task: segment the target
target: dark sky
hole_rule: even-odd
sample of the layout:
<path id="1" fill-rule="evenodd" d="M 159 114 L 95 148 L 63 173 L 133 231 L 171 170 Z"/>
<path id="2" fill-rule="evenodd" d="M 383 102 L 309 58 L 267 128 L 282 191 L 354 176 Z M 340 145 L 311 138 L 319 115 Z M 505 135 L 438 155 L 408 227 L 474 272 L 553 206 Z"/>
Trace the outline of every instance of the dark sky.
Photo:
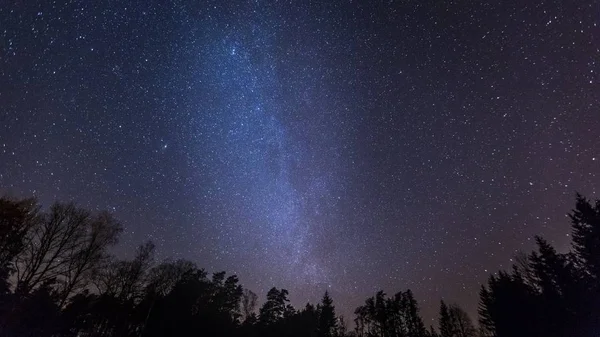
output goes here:
<path id="1" fill-rule="evenodd" d="M 160 257 L 189 258 L 211 271 L 225 270 L 239 275 L 243 284 L 263 296 L 271 286 L 287 288 L 296 307 L 318 299 L 328 288 L 341 312 L 347 313 L 381 288 L 389 294 L 411 287 L 429 319 L 442 298 L 476 312 L 478 286 L 495 270 L 509 267 L 517 250 L 531 250 L 533 236 L 540 233 L 562 250 L 569 245 L 567 214 L 574 202 L 575 190 L 594 198 L 600 193 L 600 4 L 596 1 L 229 1 L 41 1 L 0 1 L 0 195 L 37 196 L 42 203 L 74 200 L 84 207 L 114 211 L 126 229 L 117 253 L 126 256 L 141 242 L 150 238 L 157 244 Z"/>

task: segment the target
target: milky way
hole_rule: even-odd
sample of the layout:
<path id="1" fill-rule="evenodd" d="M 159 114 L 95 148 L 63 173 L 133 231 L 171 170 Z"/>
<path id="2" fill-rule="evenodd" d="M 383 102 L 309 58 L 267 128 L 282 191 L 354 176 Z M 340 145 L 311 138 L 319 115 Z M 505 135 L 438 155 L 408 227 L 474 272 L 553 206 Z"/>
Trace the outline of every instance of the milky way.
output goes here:
<path id="1" fill-rule="evenodd" d="M 157 244 L 159 257 L 189 258 L 211 271 L 224 270 L 238 274 L 243 284 L 263 296 L 271 286 L 287 288 L 296 307 L 318 299 L 326 289 L 331 292 L 339 311 L 347 315 L 368 296 L 381 289 L 391 293 L 411 287 L 428 319 L 433 317 L 440 299 L 463 304 L 472 315 L 476 312 L 478 287 L 492 272 L 508 267 L 517 252 L 531 250 L 533 235 L 542 234 L 560 249 L 567 248 L 569 227 L 565 215 L 573 204 L 575 191 L 598 198 L 600 159 L 600 78 L 600 7 L 597 2 L 487 1 L 410 1 L 355 2 L 188 1 L 97 4 L 86 1 L 54 2 L 19 1 L 0 8 L 0 192 L 18 196 L 37 196 L 45 206 L 56 200 L 73 200 L 91 209 L 110 209 L 127 229 L 115 254 L 129 257 L 134 247 L 148 238 Z"/>
<path id="2" fill-rule="evenodd" d="M 258 266 L 262 260 L 282 268 L 279 274 L 290 283 L 293 277 L 306 282 L 324 282 L 327 276 L 322 264 L 314 261 L 309 238 L 312 212 L 319 212 L 310 204 L 319 205 L 319 198 L 327 197 L 327 175 L 334 173 L 331 167 L 322 172 L 312 172 L 302 166 L 310 165 L 305 140 L 298 139 L 292 127 L 281 122 L 289 106 L 281 92 L 282 86 L 274 58 L 275 49 L 272 41 L 275 28 L 256 19 L 263 16 L 255 11 L 246 19 L 243 14 L 223 26 L 223 32 L 212 38 L 216 41 L 200 59 L 196 69 L 201 79 L 211 84 L 207 87 L 201 84 L 189 93 L 191 97 L 208 94 L 223 101 L 215 106 L 198 103 L 199 151 L 208 155 L 199 160 L 205 171 L 218 173 L 208 184 L 212 187 L 210 193 L 216 192 L 216 198 L 205 196 L 229 207 L 215 217 L 216 223 L 227 223 L 218 228 L 218 241 L 221 251 L 237 250 L 239 260 L 253 259 Z M 208 21 L 200 23 L 201 27 L 220 24 Z M 208 46 L 202 45 L 197 49 L 200 55 Z M 234 27 L 236 22 L 244 22 L 238 27 Z M 295 89 L 305 90 L 306 85 Z"/>

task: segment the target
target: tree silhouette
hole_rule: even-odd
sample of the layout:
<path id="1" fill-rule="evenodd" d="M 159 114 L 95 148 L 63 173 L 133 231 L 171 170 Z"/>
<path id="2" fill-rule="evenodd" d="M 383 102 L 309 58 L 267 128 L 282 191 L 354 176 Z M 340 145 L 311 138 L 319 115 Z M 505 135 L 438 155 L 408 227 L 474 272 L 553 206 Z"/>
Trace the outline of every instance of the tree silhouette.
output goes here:
<path id="1" fill-rule="evenodd" d="M 439 303 L 439 333 L 432 327 L 427 331 L 420 315 L 417 301 L 410 290 L 401 291 L 389 297 L 381 290 L 355 309 L 355 330 L 348 333 L 344 319 L 336 316 L 332 298 L 327 291 L 318 305 L 308 304 L 298 311 L 290 303 L 287 290 L 272 288 L 256 315 L 257 295 L 240 285 L 237 276 L 219 272 L 210 275 L 192 262 L 184 260 L 167 260 L 154 264 L 154 244 L 147 242 L 139 246 L 130 261 L 109 256 L 108 249 L 118 241 L 122 226 L 109 214 L 93 212 L 68 204 L 56 203 L 46 212 L 32 199 L 0 198 L 0 336 L 76 337 L 83 336 L 107 337 L 218 336 L 251 337 L 350 337 L 473 337 L 478 334 L 468 314 L 456 304 Z M 570 215 L 573 242 L 571 252 L 559 253 L 546 239 L 535 237 L 536 251 L 519 254 L 511 270 L 494 273 L 480 289 L 479 318 L 479 335 L 483 337 L 542 337 L 596 336 L 600 334 L 600 202 L 592 203 L 579 194 Z"/>
<path id="2" fill-rule="evenodd" d="M 600 199 L 593 203 L 577 193 L 575 208 L 569 214 L 572 231 L 572 243 L 573 253 L 568 255 L 570 264 L 576 266 L 578 285 L 571 288 L 569 305 L 570 309 L 577 308 L 573 323 L 577 328 L 577 332 L 581 335 L 599 334 L 600 330 L 600 318 L 598 314 L 600 310 Z"/>
<path id="3" fill-rule="evenodd" d="M 576 259 L 579 265 L 585 269 L 587 276 L 596 281 L 600 279 L 600 200 L 597 200 L 594 205 L 582 195 L 577 194 L 575 208 L 569 215 L 572 222 L 572 244 Z M 589 285 L 593 287 L 598 287 L 598 283 Z"/>
<path id="4" fill-rule="evenodd" d="M 409 336 L 419 337 L 423 337 L 427 336 L 427 331 L 421 317 L 420 318 L 418 305 L 410 289 L 402 294 L 401 302 L 402 304 L 402 310 L 406 328 L 406 335 Z"/>
<path id="5" fill-rule="evenodd" d="M 27 231 L 24 235 L 23 247 L 16 256 L 15 267 L 18 293 L 27 294 L 41 284 L 56 284 L 54 291 L 58 292 L 61 306 L 65 303 L 66 299 L 75 291 L 86 287 L 91 278 L 91 272 L 106 256 L 106 251 L 108 247 L 115 244 L 122 229 L 119 223 L 107 213 L 102 213 L 94 216 L 89 212 L 72 204 L 65 204 L 55 203 L 47 214 L 36 215 L 32 224 L 27 226 Z"/>
<path id="6" fill-rule="evenodd" d="M 102 261 L 108 259 L 108 254 L 107 249 L 111 246 L 117 243 L 117 239 L 122 230 L 121 226 L 108 212 L 103 212 L 92 218 L 88 219 L 87 230 L 80 243 L 71 250 L 68 254 L 68 258 L 64 268 L 60 270 L 59 284 L 60 302 L 60 306 L 63 306 L 68 298 L 75 292 L 88 286 L 91 281 L 94 268 L 98 267 Z"/>
<path id="7" fill-rule="evenodd" d="M 477 331 L 467 313 L 456 304 L 446 305 L 444 301 L 441 301 L 439 322 L 440 326 L 440 335 L 443 337 L 474 337 L 477 335 Z"/>
<path id="8" fill-rule="evenodd" d="M 286 313 L 290 313 L 290 308 L 287 307 L 287 303 L 289 302 L 288 295 L 288 291 L 284 289 L 279 290 L 274 287 L 269 290 L 267 294 L 267 300 L 260 309 L 260 313 L 259 318 L 260 323 L 264 325 L 269 325 L 275 323 L 283 318 Z"/>
<path id="9" fill-rule="evenodd" d="M 570 336 L 574 335 L 583 336 L 597 335 L 600 330 L 600 294 L 598 280 L 600 217 L 600 202 L 596 201 L 595 205 L 578 194 L 575 208 L 570 214 L 572 233 L 572 251 L 564 254 L 558 253 L 554 247 L 541 237 L 536 237 L 537 250 L 531 253 L 527 259 L 519 259 L 519 264 L 514 266 L 511 274 L 504 271 L 499 272 L 497 276 L 490 276 L 487 287 L 483 287 L 480 292 L 480 324 L 482 333 L 486 336 Z"/>
<path id="10" fill-rule="evenodd" d="M 71 262 L 72 254 L 80 248 L 85 236 L 88 219 L 90 215 L 87 211 L 78 208 L 73 204 L 65 204 L 55 203 L 47 214 L 42 217 L 40 222 L 36 222 L 25 238 L 25 248 L 17 257 L 16 267 L 17 291 L 22 294 L 27 294 L 43 283 L 54 282 Z"/>
<path id="11" fill-rule="evenodd" d="M 420 316 L 417 303 L 413 296 L 411 290 L 405 292 L 399 292 L 390 298 L 386 298 L 385 293 L 381 290 L 373 297 L 367 299 L 364 306 L 357 308 L 355 312 L 356 334 L 359 336 L 408 336 L 423 337 L 429 335 Z"/>
<path id="12" fill-rule="evenodd" d="M 439 322 L 440 337 L 452 337 L 454 333 L 452 323 L 452 321 L 448 307 L 444 301 L 442 300 L 440 305 Z"/>
<path id="13" fill-rule="evenodd" d="M 320 337 L 331 337 L 336 335 L 337 329 L 337 319 L 335 313 L 335 308 L 333 304 L 333 301 L 329 295 L 330 294 L 326 291 L 321 301 L 319 316 L 318 335 Z"/>
<path id="14" fill-rule="evenodd" d="M 99 292 L 99 294 L 113 296 L 122 301 L 136 301 L 140 299 L 144 285 L 146 274 L 153 265 L 155 245 L 151 242 L 146 242 L 138 247 L 134 259 L 130 261 L 115 260 L 115 259 L 106 261 L 105 265 L 95 269 L 94 282 Z"/>

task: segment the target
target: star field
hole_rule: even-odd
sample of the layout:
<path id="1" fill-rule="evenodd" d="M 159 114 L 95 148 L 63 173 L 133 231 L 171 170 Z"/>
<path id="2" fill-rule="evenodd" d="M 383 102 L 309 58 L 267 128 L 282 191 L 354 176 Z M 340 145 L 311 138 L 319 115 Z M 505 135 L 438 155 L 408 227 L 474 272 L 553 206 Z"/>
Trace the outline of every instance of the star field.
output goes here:
<path id="1" fill-rule="evenodd" d="M 471 314 L 476 314 L 478 286 L 500 268 L 508 268 L 517 252 L 533 248 L 533 236 L 540 233 L 559 248 L 566 248 L 570 240 L 566 215 L 577 191 L 592 198 L 599 198 L 600 140 L 600 6 L 598 2 L 492 1 L 404 1 L 263 1 L 152 1 L 107 3 L 16 1 L 0 8 L 0 194 L 37 197 L 45 206 L 56 200 L 73 200 L 88 208 L 111 210 L 123 223 L 126 231 L 115 254 L 128 255 L 141 241 L 153 239 L 161 257 L 189 258 L 211 271 L 237 272 L 243 284 L 263 297 L 271 286 L 287 288 L 295 306 L 317 300 L 327 288 L 342 313 L 348 315 L 367 297 L 382 289 L 390 293 L 411 287 L 427 318 L 434 317 L 440 299 L 462 304 Z"/>

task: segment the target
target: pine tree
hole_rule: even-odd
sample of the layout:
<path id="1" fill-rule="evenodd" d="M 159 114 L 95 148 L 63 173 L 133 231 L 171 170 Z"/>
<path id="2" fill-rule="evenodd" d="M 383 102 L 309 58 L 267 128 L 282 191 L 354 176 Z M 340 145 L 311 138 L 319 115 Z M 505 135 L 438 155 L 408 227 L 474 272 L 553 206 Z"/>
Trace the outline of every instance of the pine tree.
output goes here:
<path id="1" fill-rule="evenodd" d="M 278 290 L 277 288 L 273 287 L 267 294 L 267 300 L 260 309 L 259 320 L 262 324 L 267 325 L 274 323 L 283 318 L 285 314 L 290 312 L 290 308 L 286 306 L 289 301 L 288 297 L 288 291 L 285 289 Z"/>
<path id="2" fill-rule="evenodd" d="M 404 323 L 408 335 L 416 337 L 423 337 L 427 335 L 427 331 L 423 322 L 419 314 L 418 304 L 413 295 L 410 289 L 403 293 L 402 299 L 403 297 L 401 310 L 403 311 Z"/>
<path id="3" fill-rule="evenodd" d="M 445 302 L 442 300 L 440 306 L 440 311 L 439 326 L 440 336 L 443 337 L 454 337 L 452 328 L 452 324 L 450 314 L 447 306 Z"/>
<path id="4" fill-rule="evenodd" d="M 582 266 L 585 266 L 586 272 L 596 281 L 600 279 L 600 200 L 597 200 L 594 205 L 580 194 L 577 194 L 576 207 L 569 215 L 572 223 L 572 245 L 575 253 Z M 595 286 L 598 287 L 598 282 L 595 282 Z"/>
<path id="5" fill-rule="evenodd" d="M 335 313 L 335 308 L 333 304 L 333 301 L 329 295 L 330 294 L 326 291 L 321 301 L 319 320 L 318 331 L 318 337 L 331 337 L 335 336 L 337 329 L 337 321 Z"/>
<path id="6" fill-rule="evenodd" d="M 490 312 L 492 301 L 491 295 L 487 288 L 483 284 L 480 289 L 480 299 L 478 309 L 479 318 L 480 336 L 483 337 L 490 337 L 494 336 L 495 327 L 493 318 Z"/>

